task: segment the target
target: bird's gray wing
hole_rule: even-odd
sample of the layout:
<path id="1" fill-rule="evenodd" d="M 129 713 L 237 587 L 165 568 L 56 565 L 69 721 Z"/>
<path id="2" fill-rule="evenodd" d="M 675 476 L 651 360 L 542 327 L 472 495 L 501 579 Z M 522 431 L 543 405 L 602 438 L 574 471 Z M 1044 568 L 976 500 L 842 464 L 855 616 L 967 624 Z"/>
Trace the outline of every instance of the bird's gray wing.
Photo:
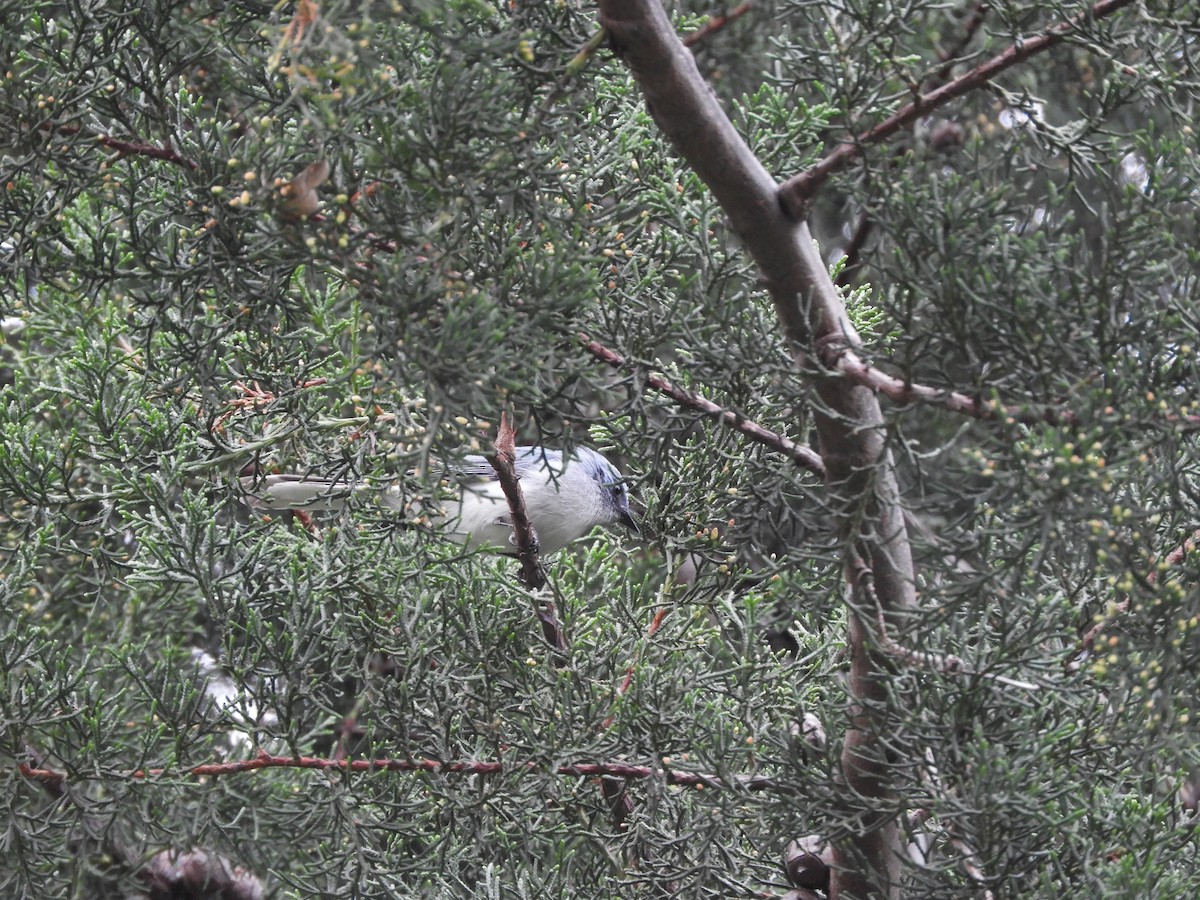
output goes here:
<path id="1" fill-rule="evenodd" d="M 516 447 L 514 469 L 519 479 L 547 467 L 554 473 L 562 472 L 562 456 L 561 451 L 529 446 Z M 473 481 L 497 481 L 495 469 L 484 455 L 467 455 L 450 469 L 450 473 L 459 480 L 465 483 Z"/>
<path id="2" fill-rule="evenodd" d="M 497 480 L 495 470 L 486 457 L 478 455 L 466 455 L 458 462 L 449 468 L 448 474 L 461 482 Z"/>

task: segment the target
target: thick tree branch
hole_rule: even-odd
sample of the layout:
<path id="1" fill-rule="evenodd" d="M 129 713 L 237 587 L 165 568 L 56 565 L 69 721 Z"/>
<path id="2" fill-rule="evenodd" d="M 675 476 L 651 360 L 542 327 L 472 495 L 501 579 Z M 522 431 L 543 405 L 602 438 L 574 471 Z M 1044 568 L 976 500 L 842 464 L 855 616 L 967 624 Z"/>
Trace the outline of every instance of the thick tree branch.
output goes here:
<path id="1" fill-rule="evenodd" d="M 675 385 L 661 375 L 651 373 L 646 375 L 646 384 L 685 407 L 699 412 L 763 445 L 786 455 L 798 464 L 822 477 L 826 474 L 824 464 L 819 454 L 746 418 L 737 412 L 720 406 L 696 393 Z M 596 358 L 616 368 L 624 366 L 627 362 L 621 355 L 587 336 L 580 334 L 583 347 Z"/>
<path id="2" fill-rule="evenodd" d="M 717 198 L 741 241 L 759 266 L 800 371 L 814 379 L 818 400 L 815 417 L 835 521 L 847 548 L 860 546 L 874 576 L 874 587 L 887 621 L 916 608 L 912 559 L 876 392 L 823 371 L 807 358 L 815 343 L 821 347 L 839 339 L 849 349 L 861 343 L 806 225 L 789 215 L 780 204 L 778 187 L 733 126 L 678 38 L 658 0 L 601 0 L 601 23 L 611 33 L 614 50 L 625 59 L 642 89 L 656 122 Z M 896 806 L 895 768 L 886 764 L 876 736 L 889 730 L 896 700 L 887 684 L 887 662 L 852 616 L 850 689 L 854 708 L 841 762 L 847 800 L 855 805 L 858 833 L 837 848 L 831 896 L 899 897 L 899 860 L 903 851 Z"/>
<path id="3" fill-rule="evenodd" d="M 862 155 L 865 146 L 883 141 L 939 107 L 983 85 L 1007 69 L 1063 41 L 1082 24 L 1107 16 L 1131 4 L 1134 0 L 1102 0 L 1089 9 L 1030 38 L 1018 40 L 1004 51 L 962 75 L 919 97 L 871 129 L 839 145 L 814 166 L 788 180 L 781 188 L 781 198 L 790 215 L 803 219 L 808 201 L 831 174 Z"/>

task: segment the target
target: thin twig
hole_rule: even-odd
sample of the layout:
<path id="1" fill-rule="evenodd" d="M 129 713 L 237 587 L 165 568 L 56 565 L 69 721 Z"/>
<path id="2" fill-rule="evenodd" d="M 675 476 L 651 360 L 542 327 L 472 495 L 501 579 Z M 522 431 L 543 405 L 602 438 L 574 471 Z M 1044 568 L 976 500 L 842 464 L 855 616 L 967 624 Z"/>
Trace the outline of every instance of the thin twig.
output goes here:
<path id="1" fill-rule="evenodd" d="M 979 855 L 971 843 L 959 835 L 957 829 L 952 826 L 935 821 L 935 827 L 944 834 L 951 845 L 960 855 L 960 861 L 965 873 L 981 889 L 980 900 L 994 900 L 994 894 L 987 886 L 990 880 L 978 863 Z M 934 792 L 943 797 L 947 793 L 939 774 L 932 748 L 927 747 L 925 751 L 925 764 L 920 770 L 921 780 Z M 931 810 L 924 809 L 919 819 L 910 819 L 910 827 L 916 828 L 933 818 Z"/>
<path id="2" fill-rule="evenodd" d="M 983 23 L 991 4 L 987 2 L 979 2 L 975 6 L 953 45 L 946 50 L 939 52 L 939 58 L 943 60 L 943 65 L 918 88 L 927 92 L 941 86 L 949 80 L 953 67 Z M 873 228 L 873 222 L 868 212 L 862 212 L 859 216 L 851 237 L 843 252 L 845 261 L 835 280 L 837 286 L 844 287 L 850 285 L 861 262 L 860 257 Z M 954 134 L 948 129 L 943 129 L 943 134 Z"/>
<path id="3" fill-rule="evenodd" d="M 164 147 L 122 140 L 106 135 L 97 135 L 96 140 L 103 145 L 116 150 L 123 155 L 130 155 L 141 156 L 163 160 L 186 168 L 190 170 L 195 170 L 199 167 L 196 162 L 181 155 L 168 145 Z"/>
<path id="4" fill-rule="evenodd" d="M 101 145 L 115 150 L 123 156 L 139 156 L 163 160 L 194 171 L 199 168 L 198 163 L 181 155 L 169 145 L 159 146 L 138 141 L 116 138 L 106 134 L 89 135 Z M 83 134 L 88 137 L 86 130 L 77 125 L 66 125 L 56 126 L 51 122 L 41 125 L 43 129 L 70 136 Z"/>
<path id="5" fill-rule="evenodd" d="M 1077 424 L 1077 418 L 1073 411 L 1056 407 L 1025 408 L 969 396 L 958 391 L 913 383 L 881 371 L 838 342 L 822 353 L 822 361 L 830 369 L 899 403 L 921 402 L 942 406 L 952 411 L 983 420 L 998 420 L 1026 424 Z M 825 473 L 824 462 L 816 451 L 800 445 L 746 418 L 740 413 L 720 406 L 694 392 L 678 387 L 662 376 L 651 373 L 646 376 L 646 384 L 686 407 L 693 409 L 745 435 L 756 442 L 785 454 L 797 463 L 823 477 Z M 581 333 L 582 346 L 595 357 L 615 367 L 622 367 L 627 361 L 618 353 Z"/>
<path id="6" fill-rule="evenodd" d="M 881 142 L 933 110 L 983 85 L 1007 69 L 1061 42 L 1082 24 L 1103 18 L 1131 4 L 1134 0 L 1102 0 L 1087 10 L 1032 37 L 1019 39 L 1001 53 L 982 63 L 961 76 L 919 97 L 871 129 L 836 147 L 814 166 L 790 179 L 780 187 L 779 196 L 784 207 L 793 218 L 802 220 L 809 200 L 830 175 L 861 155 L 867 145 Z"/>
<path id="7" fill-rule="evenodd" d="M 873 228 L 873 223 L 869 215 L 864 212 L 860 216 L 850 240 L 843 250 L 844 262 L 835 280 L 835 284 L 843 288 L 849 286 L 857 269 L 861 263 L 861 253 Z"/>
<path id="8" fill-rule="evenodd" d="M 949 81 L 952 69 L 978 31 L 991 8 L 991 2 L 977 2 L 953 45 L 949 48 L 939 52 L 939 58 L 943 61 L 942 65 L 927 82 L 925 86 L 926 90 L 939 87 Z"/>
<path id="9" fill-rule="evenodd" d="M 682 43 L 689 48 L 694 46 L 709 36 L 721 30 L 731 22 L 744 15 L 753 7 L 753 3 L 748 0 L 726 13 L 712 16 L 698 29 L 682 39 Z"/>

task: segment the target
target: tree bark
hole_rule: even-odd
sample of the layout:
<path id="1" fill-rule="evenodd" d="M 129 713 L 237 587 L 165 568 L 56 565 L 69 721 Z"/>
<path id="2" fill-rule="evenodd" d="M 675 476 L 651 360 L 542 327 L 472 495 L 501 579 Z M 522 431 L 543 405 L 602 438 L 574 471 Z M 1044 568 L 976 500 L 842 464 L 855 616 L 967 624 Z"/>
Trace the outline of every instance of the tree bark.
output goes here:
<path id="1" fill-rule="evenodd" d="M 916 608 L 912 559 L 878 400 L 874 392 L 822 368 L 819 351 L 842 345 L 852 351 L 860 342 L 805 222 L 790 219 L 781 201 L 779 187 L 735 129 L 676 34 L 658 0 L 600 0 L 601 22 L 610 34 L 614 51 L 626 62 L 640 86 L 656 123 L 715 195 L 735 231 L 760 268 L 800 372 L 814 380 L 818 404 L 815 419 L 831 499 L 844 545 L 849 610 L 851 723 L 841 760 L 850 837 L 834 838 L 833 898 L 900 897 L 899 869 L 902 852 L 897 777 L 878 737 L 891 731 L 895 698 L 888 688 L 888 662 L 871 647 L 878 622 L 895 623 Z"/>

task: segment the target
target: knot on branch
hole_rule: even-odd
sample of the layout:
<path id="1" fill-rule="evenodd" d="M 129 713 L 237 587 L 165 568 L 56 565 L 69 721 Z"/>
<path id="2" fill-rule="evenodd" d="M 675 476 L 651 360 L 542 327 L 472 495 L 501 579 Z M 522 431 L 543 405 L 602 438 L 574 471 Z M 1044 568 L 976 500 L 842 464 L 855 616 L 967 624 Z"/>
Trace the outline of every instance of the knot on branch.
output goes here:
<path id="1" fill-rule="evenodd" d="M 833 331 L 818 337 L 815 342 L 815 348 L 818 358 L 824 367 L 832 371 L 836 371 L 840 368 L 839 364 L 843 358 L 853 350 L 853 343 L 847 335 L 837 331 Z"/>

